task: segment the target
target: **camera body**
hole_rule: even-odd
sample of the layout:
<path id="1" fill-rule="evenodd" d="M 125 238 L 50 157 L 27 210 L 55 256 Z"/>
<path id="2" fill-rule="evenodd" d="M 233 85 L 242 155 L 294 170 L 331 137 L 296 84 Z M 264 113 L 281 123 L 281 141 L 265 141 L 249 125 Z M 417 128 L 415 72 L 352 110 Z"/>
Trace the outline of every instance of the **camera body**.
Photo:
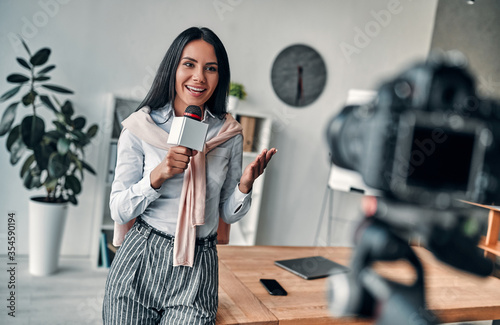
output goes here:
<path id="1" fill-rule="evenodd" d="M 479 227 L 473 227 L 462 200 L 485 204 L 494 204 L 500 202 L 500 105 L 491 99 L 480 98 L 476 93 L 474 80 L 457 57 L 449 54 L 441 57 L 431 56 L 427 62 L 416 64 L 379 88 L 376 98 L 366 105 L 348 105 L 328 123 L 327 136 L 333 163 L 340 167 L 356 171 L 361 175 L 366 185 L 382 192 L 381 198 L 377 198 L 376 211 L 359 226 L 355 236 L 356 247 L 350 263 L 351 272 L 341 277 L 332 275 L 329 279 L 329 306 L 335 316 L 365 316 L 378 318 L 377 324 L 403 324 L 410 319 L 416 323 L 433 325 L 438 323 L 437 317 L 425 309 L 425 284 L 422 265 L 408 243 L 415 234 L 436 257 L 453 266 L 480 276 L 486 276 L 492 273 L 493 263 L 476 247 L 481 233 Z M 370 267 L 376 261 L 392 261 L 405 258 L 417 273 L 417 280 L 409 286 L 378 276 Z"/>
<path id="2" fill-rule="evenodd" d="M 359 172 L 368 186 L 381 190 L 386 197 L 402 202 L 443 210 L 461 205 L 458 200 L 467 200 L 485 204 L 492 204 L 500 201 L 500 106 L 491 99 L 482 99 L 476 95 L 475 82 L 463 66 L 444 59 L 432 59 L 427 62 L 416 64 L 394 79 L 382 85 L 373 101 L 365 105 L 345 107 L 328 125 L 327 136 L 332 154 L 332 162 L 339 166 Z"/>

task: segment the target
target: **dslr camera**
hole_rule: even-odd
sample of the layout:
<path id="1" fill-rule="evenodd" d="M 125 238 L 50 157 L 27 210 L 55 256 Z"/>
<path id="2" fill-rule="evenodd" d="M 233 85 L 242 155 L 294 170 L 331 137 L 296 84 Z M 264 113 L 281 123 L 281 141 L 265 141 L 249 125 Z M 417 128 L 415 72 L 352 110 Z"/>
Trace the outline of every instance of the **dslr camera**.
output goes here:
<path id="1" fill-rule="evenodd" d="M 434 255 L 445 263 L 480 276 L 488 276 L 493 270 L 493 262 L 485 258 L 477 246 L 480 235 L 479 229 L 472 227 L 463 200 L 484 204 L 498 203 L 500 194 L 500 107 L 495 101 L 477 96 L 473 78 L 456 55 L 433 56 L 426 62 L 416 64 L 379 88 L 376 98 L 368 104 L 344 107 L 327 125 L 327 140 L 331 150 L 333 163 L 340 167 L 356 171 L 361 175 L 365 184 L 382 192 L 383 198 L 377 198 L 377 211 L 373 216 L 364 219 L 355 235 L 355 247 L 350 265 L 351 273 L 329 276 L 328 298 L 330 310 L 337 317 L 357 315 L 377 318 L 377 325 L 395 325 L 414 323 L 432 325 L 438 324 L 438 318 L 426 309 L 424 271 L 419 259 L 409 244 L 415 234 Z M 406 259 L 416 272 L 417 278 L 411 286 L 384 279 L 372 271 L 372 265 L 378 261 L 392 261 Z"/>
<path id="2" fill-rule="evenodd" d="M 484 204 L 499 202 L 500 189 L 500 108 L 493 100 L 481 98 L 476 94 L 475 82 L 460 60 L 454 60 L 449 57 L 441 56 L 413 66 L 379 88 L 376 98 L 367 105 L 347 106 L 328 124 L 327 138 L 332 154 L 332 162 L 341 167 L 359 172 L 367 186 L 382 190 L 386 197 L 399 201 L 440 210 L 456 207 L 461 203 L 457 200 L 466 200 Z"/>

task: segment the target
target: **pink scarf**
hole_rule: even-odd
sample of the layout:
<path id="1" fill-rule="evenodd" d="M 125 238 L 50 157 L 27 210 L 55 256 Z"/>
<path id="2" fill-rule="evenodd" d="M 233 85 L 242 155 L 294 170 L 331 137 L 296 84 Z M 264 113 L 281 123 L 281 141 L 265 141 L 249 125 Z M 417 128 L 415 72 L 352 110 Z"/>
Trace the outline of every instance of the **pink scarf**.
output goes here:
<path id="1" fill-rule="evenodd" d="M 194 261 L 194 253 L 196 237 L 196 230 L 195 226 L 204 224 L 205 220 L 206 180 L 205 156 L 209 151 L 238 134 L 242 134 L 242 126 L 228 113 L 225 122 L 216 137 L 206 142 L 204 151 L 191 158 L 190 163 L 184 174 L 184 180 L 180 200 L 178 219 L 174 244 L 174 255 L 173 266 L 181 265 L 192 266 Z M 172 145 L 167 145 L 168 133 L 156 125 L 150 116 L 151 108 L 144 107 L 135 112 L 122 122 L 122 125 L 137 137 L 151 145 L 167 151 Z M 126 234 L 132 227 L 136 219 L 135 218 L 127 223 L 121 225 L 115 222 L 113 244 L 120 247 Z M 227 244 L 229 240 L 229 226 L 219 219 L 218 238 L 218 243 Z"/>

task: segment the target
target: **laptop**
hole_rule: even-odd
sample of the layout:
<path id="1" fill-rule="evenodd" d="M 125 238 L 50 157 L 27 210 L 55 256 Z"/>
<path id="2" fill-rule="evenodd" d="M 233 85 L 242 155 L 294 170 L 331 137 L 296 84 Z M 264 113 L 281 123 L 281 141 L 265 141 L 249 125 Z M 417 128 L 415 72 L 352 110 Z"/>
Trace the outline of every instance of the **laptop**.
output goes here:
<path id="1" fill-rule="evenodd" d="M 290 272 L 307 280 L 316 279 L 326 277 L 330 275 L 341 273 L 349 272 L 349 268 L 343 265 L 337 263 L 321 256 L 311 256 L 302 258 L 292 259 L 275 261 L 276 265 L 285 269 Z"/>

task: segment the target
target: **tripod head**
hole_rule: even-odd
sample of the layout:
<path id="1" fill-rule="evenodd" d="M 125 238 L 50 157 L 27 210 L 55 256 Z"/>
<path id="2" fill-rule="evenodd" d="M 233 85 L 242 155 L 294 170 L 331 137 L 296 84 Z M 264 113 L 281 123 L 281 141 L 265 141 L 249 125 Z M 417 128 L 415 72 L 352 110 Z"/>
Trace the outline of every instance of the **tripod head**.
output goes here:
<path id="1" fill-rule="evenodd" d="M 441 210 L 433 208 L 424 207 L 383 198 L 377 198 L 377 209 L 374 217 L 386 223 L 396 235 L 409 242 L 418 237 L 424 247 L 431 251 L 441 261 L 459 269 L 480 276 L 487 276 L 492 273 L 494 267 L 491 260 L 484 258 L 482 250 L 477 247 L 482 231 L 481 227 L 477 219 L 469 216 L 472 214 L 470 206 L 463 204 L 452 209 Z"/>
<path id="2" fill-rule="evenodd" d="M 437 324 L 437 317 L 427 310 L 425 305 L 424 274 L 421 263 L 408 243 L 414 235 L 418 234 L 427 247 L 441 260 L 453 266 L 480 276 L 488 276 L 493 270 L 493 263 L 482 256 L 480 251 L 475 249 L 479 235 L 468 230 L 468 219 L 458 212 L 430 210 L 386 200 L 379 198 L 375 216 L 365 218 L 359 227 L 355 237 L 356 245 L 350 264 L 351 273 L 330 276 L 328 283 L 328 297 L 330 309 L 335 316 L 348 316 L 375 317 L 379 325 L 421 324 L 425 325 Z M 379 261 L 395 261 L 406 260 L 412 267 L 417 275 L 414 283 L 410 285 L 401 284 L 381 277 L 372 268 L 373 263 Z"/>

